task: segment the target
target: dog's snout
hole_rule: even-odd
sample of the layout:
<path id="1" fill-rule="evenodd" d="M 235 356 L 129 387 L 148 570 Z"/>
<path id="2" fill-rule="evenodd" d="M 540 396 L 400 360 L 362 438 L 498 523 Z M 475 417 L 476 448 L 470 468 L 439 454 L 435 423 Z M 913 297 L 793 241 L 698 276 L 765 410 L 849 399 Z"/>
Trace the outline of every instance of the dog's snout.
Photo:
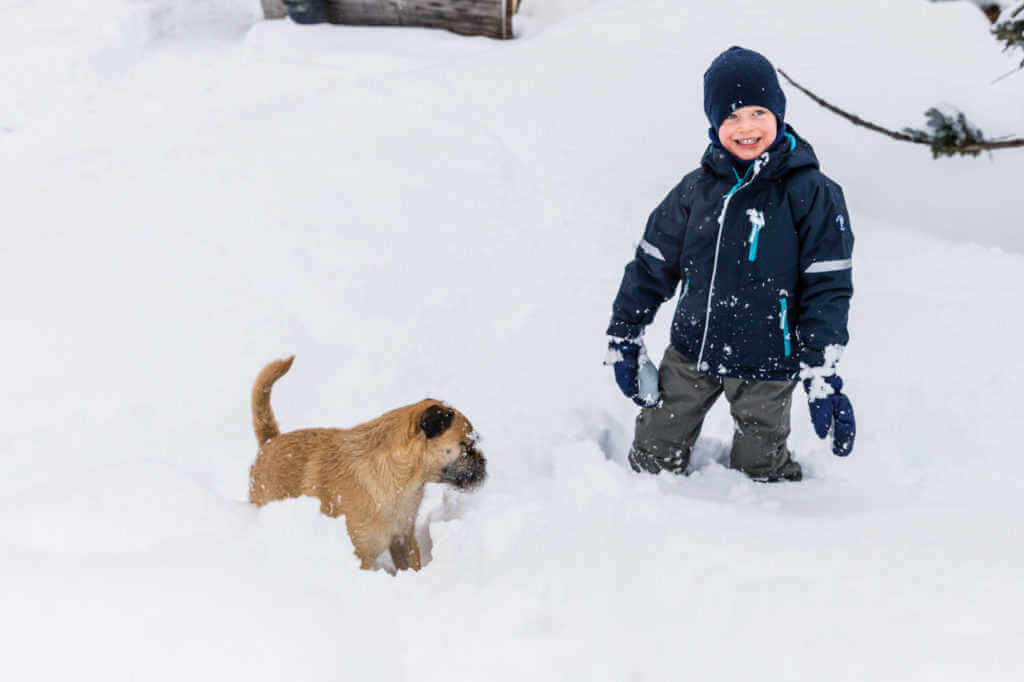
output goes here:
<path id="1" fill-rule="evenodd" d="M 474 448 L 464 444 L 464 453 L 444 468 L 441 473 L 441 481 L 455 486 L 463 490 L 475 488 L 481 484 L 486 476 L 486 460 L 482 454 Z"/>

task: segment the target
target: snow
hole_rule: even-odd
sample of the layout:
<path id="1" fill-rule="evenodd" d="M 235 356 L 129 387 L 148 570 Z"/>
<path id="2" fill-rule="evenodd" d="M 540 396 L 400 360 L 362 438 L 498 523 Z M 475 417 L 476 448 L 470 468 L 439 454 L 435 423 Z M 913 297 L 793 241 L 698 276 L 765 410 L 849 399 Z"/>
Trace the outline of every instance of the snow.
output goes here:
<path id="1" fill-rule="evenodd" d="M 1020 75 L 990 83 L 1020 60 L 999 51 L 983 15 L 968 3 L 571 1 L 523 3 L 517 41 L 503 43 L 424 30 L 302 26 L 259 20 L 259 3 L 116 0 L 61 5 L 21 0 L 0 7 L 0 144 L 4 389 L 0 396 L 0 632 L 6 677 L 21 680 L 505 679 L 1021 680 L 1024 465 L 1019 446 L 1024 236 L 1012 192 L 1020 152 L 933 161 L 928 152 L 846 124 L 787 86 L 788 120 L 813 143 L 827 173 L 843 185 L 857 242 L 851 340 L 839 368 L 857 411 L 858 437 L 852 457 L 839 459 L 813 433 L 805 404 L 794 406 L 792 445 L 807 477 L 799 484 L 759 485 L 724 467 L 733 422 L 724 403 L 711 410 L 687 477 L 633 475 L 624 461 L 636 411 L 601 364 L 611 300 L 650 210 L 697 160 L 707 141 L 699 78 L 714 55 L 733 43 L 759 49 L 816 93 L 886 127 L 918 126 L 928 106 L 954 104 L 990 136 L 1024 133 Z M 430 395 L 465 411 L 483 438 L 490 478 L 472 495 L 430 486 L 417 523 L 428 564 L 418 573 L 360 572 L 342 524 L 301 498 L 253 509 L 245 500 L 255 444 L 247 405 L 250 384 L 266 361 L 294 352 L 296 364 L 275 386 L 272 403 L 282 428 L 352 425 Z M 645 335 L 659 361 L 672 309 L 668 304 Z"/>
<path id="2" fill-rule="evenodd" d="M 799 377 L 803 382 L 807 392 L 807 398 L 809 402 L 814 402 L 828 397 L 834 393 L 833 387 L 826 383 L 825 378 L 835 375 L 841 358 L 844 347 L 837 344 L 826 345 L 823 354 L 824 359 L 822 365 L 818 367 L 811 367 L 801 361 Z"/>

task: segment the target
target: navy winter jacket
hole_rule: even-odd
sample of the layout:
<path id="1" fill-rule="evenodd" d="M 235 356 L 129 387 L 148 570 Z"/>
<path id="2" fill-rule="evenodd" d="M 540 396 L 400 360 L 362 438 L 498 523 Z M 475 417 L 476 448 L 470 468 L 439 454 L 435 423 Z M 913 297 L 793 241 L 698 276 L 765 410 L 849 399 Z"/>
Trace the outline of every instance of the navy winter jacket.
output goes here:
<path id="1" fill-rule="evenodd" d="M 671 329 L 671 344 L 684 356 L 697 363 L 702 372 L 752 380 L 795 380 L 801 363 L 821 367 L 826 345 L 846 346 L 848 309 L 852 291 L 852 252 L 854 240 L 841 187 L 822 173 L 812 147 L 788 126 L 784 141 L 752 163 L 744 178 L 734 169 L 732 156 L 713 144 L 703 156 L 700 168 L 686 175 L 652 213 L 633 261 L 628 264 L 614 304 L 609 336 L 637 339 L 660 307 L 683 283 Z"/>

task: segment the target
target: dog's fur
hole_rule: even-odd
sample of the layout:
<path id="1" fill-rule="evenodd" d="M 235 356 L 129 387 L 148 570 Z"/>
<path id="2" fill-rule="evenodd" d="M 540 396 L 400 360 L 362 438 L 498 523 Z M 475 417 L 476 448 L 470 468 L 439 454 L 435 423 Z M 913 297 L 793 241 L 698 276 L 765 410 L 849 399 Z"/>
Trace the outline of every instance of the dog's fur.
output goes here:
<path id="1" fill-rule="evenodd" d="M 445 482 L 465 490 L 478 486 L 486 476 L 484 456 L 476 449 L 477 437 L 470 422 L 459 412 L 432 398 L 396 409 L 351 429 L 303 429 L 281 434 L 269 402 L 272 384 L 290 369 L 294 356 L 269 363 L 259 374 L 253 386 L 251 402 L 254 428 L 260 450 L 250 470 L 249 500 L 259 506 L 274 500 L 305 495 L 320 498 L 322 513 L 334 517 L 344 514 L 349 534 L 363 569 L 371 569 L 377 555 L 389 549 L 396 569 L 421 568 L 420 550 L 414 535 L 414 525 L 426 482 Z"/>

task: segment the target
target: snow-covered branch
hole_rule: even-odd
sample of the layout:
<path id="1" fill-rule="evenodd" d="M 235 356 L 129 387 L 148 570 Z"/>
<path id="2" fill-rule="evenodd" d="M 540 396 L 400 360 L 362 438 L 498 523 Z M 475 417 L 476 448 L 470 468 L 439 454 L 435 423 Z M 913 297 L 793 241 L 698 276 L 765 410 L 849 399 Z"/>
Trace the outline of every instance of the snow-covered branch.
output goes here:
<path id="1" fill-rule="evenodd" d="M 998 41 L 1005 43 L 1004 52 L 1013 49 L 1019 49 L 1024 51 L 1024 2 L 1021 2 L 1014 8 L 1003 13 L 1008 17 L 1005 21 L 1000 21 L 994 25 L 992 32 Z M 1023 59 L 1018 69 L 1024 69 L 1024 61 Z"/>
<path id="2" fill-rule="evenodd" d="M 900 141 L 926 145 L 930 147 L 934 158 L 959 155 L 976 156 L 984 151 L 1020 147 L 1024 147 L 1024 138 L 990 140 L 985 139 L 980 129 L 970 123 L 962 112 L 944 113 L 935 108 L 929 109 L 926 114 L 928 130 L 905 128 L 901 131 L 894 131 L 870 122 L 835 106 L 796 82 L 780 68 L 778 72 L 792 85 L 820 105 L 854 124 L 874 131 Z"/>

